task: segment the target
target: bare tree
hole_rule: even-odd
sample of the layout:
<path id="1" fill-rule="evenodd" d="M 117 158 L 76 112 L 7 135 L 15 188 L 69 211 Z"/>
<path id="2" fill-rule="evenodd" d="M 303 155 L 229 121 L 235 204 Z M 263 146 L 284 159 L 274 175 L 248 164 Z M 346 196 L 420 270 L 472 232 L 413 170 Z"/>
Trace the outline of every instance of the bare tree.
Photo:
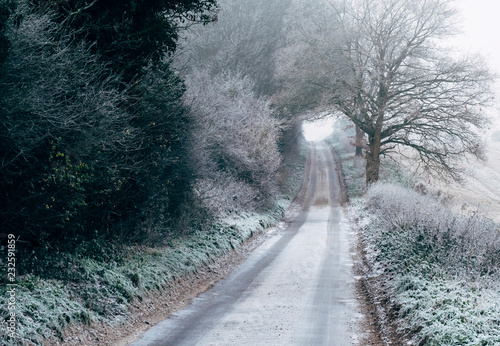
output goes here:
<path id="1" fill-rule="evenodd" d="M 230 209 L 227 202 L 234 199 L 234 205 L 238 205 L 246 209 L 256 207 L 270 197 L 274 189 L 281 160 L 278 144 L 281 123 L 274 116 L 267 98 L 257 96 L 255 92 L 253 82 L 250 78 L 226 73 L 211 77 L 209 72 L 198 69 L 186 77 L 186 92 L 184 96 L 185 103 L 191 108 L 193 140 L 192 157 L 197 162 L 196 173 L 198 179 L 197 190 L 212 210 Z"/>
<path id="2" fill-rule="evenodd" d="M 487 124 L 487 118 L 480 108 L 490 102 L 493 77 L 479 57 L 463 56 L 459 58 L 444 49 L 441 43 L 456 32 L 454 25 L 455 13 L 450 0 L 340 0 L 335 2 L 319 4 L 321 11 L 311 11 L 304 22 L 304 11 L 295 14 L 295 20 L 288 21 L 290 27 L 288 46 L 282 50 L 278 60 L 278 70 L 285 82 L 278 101 L 295 109 L 332 106 L 350 119 L 356 127 L 355 145 L 359 156 L 361 144 L 366 150 L 366 178 L 368 183 L 379 180 L 380 156 L 389 155 L 405 147 L 411 149 L 403 151 L 418 158 L 419 166 L 427 172 L 459 179 L 460 171 L 456 163 L 467 155 L 482 159 L 482 145 L 477 132 Z M 310 103 L 301 102 L 302 93 L 309 95 Z M 368 142 L 364 138 L 366 133 Z"/>
<path id="3" fill-rule="evenodd" d="M 449 0 L 426 0 L 352 1 L 348 0 L 334 5 L 332 13 L 338 28 L 335 34 L 338 38 L 334 52 L 338 67 L 331 76 L 331 102 L 368 136 L 368 150 L 366 154 L 366 177 L 367 185 L 379 179 L 380 157 L 404 146 L 411 149 L 416 153 L 423 168 L 428 172 L 457 179 L 461 177 L 456 163 L 465 156 L 483 158 L 482 144 L 477 131 L 487 125 L 488 120 L 480 108 L 490 103 L 493 77 L 480 57 L 463 56 L 458 58 L 446 53 L 439 45 L 442 39 L 450 36 L 454 30 L 453 23 L 455 13 Z"/>
<path id="4" fill-rule="evenodd" d="M 280 86 L 277 93 L 273 95 L 273 104 L 282 114 L 300 114 L 321 106 L 322 96 L 327 89 L 328 79 L 324 79 L 325 73 L 330 67 L 326 68 L 324 62 L 329 61 L 325 57 L 325 45 L 328 33 L 328 21 L 322 17 L 321 8 L 325 7 L 324 3 L 313 4 L 309 1 L 293 1 L 286 13 L 284 28 L 286 34 L 285 44 L 277 51 L 276 60 L 275 78 Z"/>
<path id="5" fill-rule="evenodd" d="M 273 94 L 276 88 L 274 78 L 274 53 L 283 43 L 283 19 L 290 0 L 275 0 L 270 2 L 266 0 L 255 0 L 251 2 L 243 0 L 223 0 L 217 2 L 220 6 L 217 21 L 203 27 L 199 26 L 190 28 L 185 34 L 185 40 L 180 42 L 177 53 L 176 66 L 179 70 L 188 69 L 182 73 L 188 73 L 190 69 L 204 69 L 208 66 L 212 75 L 229 72 L 251 78 L 254 82 L 253 87 L 258 96 L 269 96 Z"/>
<path id="6" fill-rule="evenodd" d="M 338 44 L 339 37 L 334 34 L 338 28 L 338 24 L 332 20 L 332 14 L 325 10 L 330 10 L 329 1 L 316 0 L 312 1 L 301 0 L 293 1 L 286 15 L 286 45 L 279 50 L 277 56 L 275 78 L 280 86 L 279 91 L 273 97 L 273 102 L 276 108 L 285 116 L 292 114 L 309 119 L 316 119 L 331 115 L 340 116 L 340 112 L 331 112 L 331 101 L 328 97 L 331 93 L 331 82 L 338 67 L 335 50 Z M 365 133 L 357 126 L 351 126 L 355 130 L 351 143 L 356 149 L 356 156 L 362 156 L 366 144 Z"/>

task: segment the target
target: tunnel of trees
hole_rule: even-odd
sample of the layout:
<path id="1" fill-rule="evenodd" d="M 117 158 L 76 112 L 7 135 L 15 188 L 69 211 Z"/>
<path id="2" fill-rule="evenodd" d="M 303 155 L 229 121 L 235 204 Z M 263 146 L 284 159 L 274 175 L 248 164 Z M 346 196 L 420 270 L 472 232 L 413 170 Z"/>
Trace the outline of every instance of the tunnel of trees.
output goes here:
<path id="1" fill-rule="evenodd" d="M 476 133 L 488 123 L 480 110 L 490 99 L 491 76 L 479 59 L 466 57 L 457 59 L 445 54 L 436 43 L 453 32 L 450 1 L 332 1 L 258 0 L 248 2 L 241 0 L 118 0 L 0 0 L 0 227 L 3 233 L 15 233 L 26 250 L 48 251 L 52 247 L 71 248 L 75 243 L 99 239 L 121 243 L 136 243 L 182 235 L 191 230 L 205 228 L 214 218 L 238 210 L 258 210 L 270 206 L 287 172 L 281 162 L 296 154 L 302 116 L 306 111 L 319 110 L 349 118 L 355 130 L 356 155 L 365 154 L 367 183 L 377 181 L 380 158 L 403 146 L 414 150 L 424 168 L 459 178 L 455 162 L 465 155 L 482 158 L 481 143 Z"/>
<path id="2" fill-rule="evenodd" d="M 0 0 L 0 142 L 1 164 L 0 187 L 0 226 L 2 234 L 16 234 L 19 246 L 19 271 L 37 272 L 39 268 L 26 258 L 59 251 L 71 251 L 78 244 L 100 243 L 133 244 L 172 238 L 209 226 L 214 218 L 236 211 L 256 211 L 270 207 L 283 179 L 282 155 L 292 155 L 300 132 L 300 123 L 274 111 L 270 98 L 276 90 L 273 55 L 283 43 L 282 21 L 288 1 L 282 0 L 270 5 L 264 1 L 257 7 L 241 1 L 217 3 L 213 0 L 153 1 L 44 1 Z"/>

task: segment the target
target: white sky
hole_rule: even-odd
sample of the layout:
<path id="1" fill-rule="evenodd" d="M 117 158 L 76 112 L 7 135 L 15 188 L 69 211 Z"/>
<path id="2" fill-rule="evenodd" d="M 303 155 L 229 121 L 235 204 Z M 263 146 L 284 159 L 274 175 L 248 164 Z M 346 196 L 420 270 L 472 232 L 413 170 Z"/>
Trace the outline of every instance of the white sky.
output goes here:
<path id="1" fill-rule="evenodd" d="M 458 47 L 467 51 L 479 53 L 485 58 L 491 70 L 500 77 L 500 6 L 500 1 L 496 0 L 455 0 L 459 9 L 461 11 L 463 31 L 462 39 L 458 41 Z M 494 124 L 492 130 L 500 130 L 499 104 L 500 92 L 500 78 L 499 78 L 496 85 L 497 97 L 497 101 L 496 109 L 491 110 L 494 120 Z"/>
<path id="2" fill-rule="evenodd" d="M 455 0 L 457 6 L 461 12 L 462 22 L 463 34 L 457 37 L 456 43 L 453 43 L 457 48 L 466 52 L 475 53 L 480 53 L 487 61 L 491 69 L 500 76 L 500 0 Z M 317 125 L 312 124 L 304 125 L 304 134 L 307 140 L 311 141 L 325 139 L 332 130 L 331 124 L 320 121 Z M 500 99 L 500 77 L 497 86 L 498 94 L 497 99 Z M 500 128 L 500 118 L 496 127 Z"/>
<path id="3" fill-rule="evenodd" d="M 319 141 L 323 140 L 329 136 L 333 131 L 333 125 L 336 119 L 330 118 L 324 118 L 326 119 L 317 120 L 313 122 L 305 122 L 302 127 L 303 127 L 303 132 L 304 136 L 307 141 Z"/>
<path id="4" fill-rule="evenodd" d="M 500 10 L 500 2 L 497 0 L 456 0 L 458 7 L 462 12 L 464 33 L 463 48 L 478 52 L 485 56 L 489 61 L 491 68 L 495 69 L 497 73 L 500 73 L 500 22 L 499 18 Z"/>

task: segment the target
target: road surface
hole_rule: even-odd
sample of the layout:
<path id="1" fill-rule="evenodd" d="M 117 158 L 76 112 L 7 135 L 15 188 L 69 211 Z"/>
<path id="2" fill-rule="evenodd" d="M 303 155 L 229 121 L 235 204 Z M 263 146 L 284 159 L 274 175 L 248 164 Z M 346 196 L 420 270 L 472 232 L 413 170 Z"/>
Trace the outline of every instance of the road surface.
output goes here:
<path id="1" fill-rule="evenodd" d="M 136 346 L 145 345 L 191 346 L 196 345 L 353 345 L 357 344 L 360 337 L 358 324 L 362 317 L 358 311 L 352 271 L 353 263 L 350 254 L 350 230 L 340 204 L 341 193 L 335 163 L 329 147 L 322 142 L 311 143 L 305 181 L 297 199 L 303 210 L 281 231 L 274 230 L 265 242 L 253 252 L 243 264 L 209 290 L 199 296 L 185 309 L 174 314 L 168 319 L 154 326 L 132 345 Z"/>

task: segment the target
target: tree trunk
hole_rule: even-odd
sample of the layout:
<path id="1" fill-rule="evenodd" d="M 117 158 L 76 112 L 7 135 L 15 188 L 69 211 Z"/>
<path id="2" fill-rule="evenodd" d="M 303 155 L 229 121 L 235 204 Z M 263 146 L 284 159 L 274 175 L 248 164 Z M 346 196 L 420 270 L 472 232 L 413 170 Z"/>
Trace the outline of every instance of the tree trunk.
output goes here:
<path id="1" fill-rule="evenodd" d="M 355 156 L 357 157 L 361 157 L 363 156 L 362 147 L 360 146 L 356 146 Z"/>
<path id="2" fill-rule="evenodd" d="M 379 177 L 380 163 L 380 147 L 381 141 L 380 134 L 375 134 L 375 136 L 369 136 L 369 149 L 366 153 L 366 182 L 367 186 L 378 181 Z"/>
<path id="3" fill-rule="evenodd" d="M 364 156 L 363 155 L 364 137 L 365 134 L 356 124 L 355 129 L 356 133 L 355 142 L 355 150 L 356 148 L 355 156 L 360 157 Z"/>

